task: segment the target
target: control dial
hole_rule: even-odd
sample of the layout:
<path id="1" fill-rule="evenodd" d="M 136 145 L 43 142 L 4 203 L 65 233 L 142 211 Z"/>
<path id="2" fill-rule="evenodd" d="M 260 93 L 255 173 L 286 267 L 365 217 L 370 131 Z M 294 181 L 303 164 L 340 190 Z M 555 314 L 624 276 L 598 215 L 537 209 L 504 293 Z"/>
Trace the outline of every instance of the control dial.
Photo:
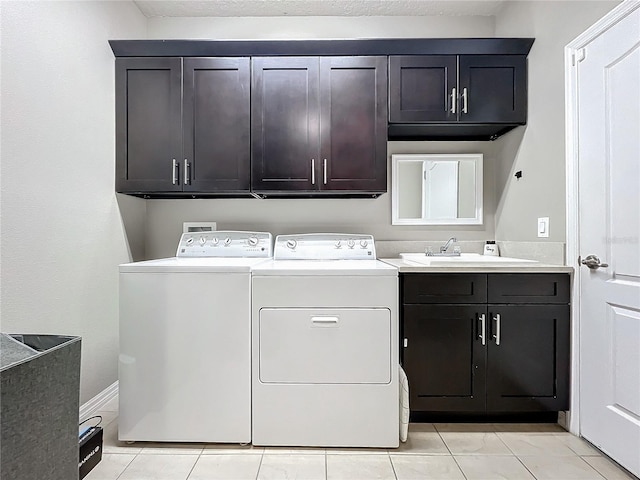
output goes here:
<path id="1" fill-rule="evenodd" d="M 360 241 L 360 245 L 362 249 L 367 248 L 368 244 L 368 241 L 364 239 Z"/>
<path id="2" fill-rule="evenodd" d="M 293 239 L 289 239 L 291 240 L 287 240 L 286 245 L 290 250 L 294 250 L 295 249 L 297 245 L 297 241 Z"/>
<path id="3" fill-rule="evenodd" d="M 202 235 L 199 239 L 199 241 L 200 245 L 204 245 L 206 242 L 206 238 L 203 236 Z"/>
<path id="4" fill-rule="evenodd" d="M 232 240 L 230 239 L 232 238 L 226 237 L 224 241 L 224 245 L 227 246 L 231 245 Z"/>
<path id="5" fill-rule="evenodd" d="M 347 243 L 347 244 L 350 249 L 354 248 L 355 244 L 355 241 L 353 239 L 349 239 Z"/>
<path id="6" fill-rule="evenodd" d="M 247 240 L 248 245 L 254 247 L 258 245 L 259 241 L 257 237 L 255 236 L 250 236 Z"/>
<path id="7" fill-rule="evenodd" d="M 219 244 L 219 240 L 218 237 L 213 237 L 212 242 L 213 245 L 215 246 Z"/>
<path id="8" fill-rule="evenodd" d="M 194 238 L 192 237 L 190 238 L 188 238 L 186 242 L 187 245 L 192 245 L 194 242 Z"/>
<path id="9" fill-rule="evenodd" d="M 337 240 L 335 243 L 335 248 L 338 249 L 342 247 L 342 242 L 341 240 Z"/>

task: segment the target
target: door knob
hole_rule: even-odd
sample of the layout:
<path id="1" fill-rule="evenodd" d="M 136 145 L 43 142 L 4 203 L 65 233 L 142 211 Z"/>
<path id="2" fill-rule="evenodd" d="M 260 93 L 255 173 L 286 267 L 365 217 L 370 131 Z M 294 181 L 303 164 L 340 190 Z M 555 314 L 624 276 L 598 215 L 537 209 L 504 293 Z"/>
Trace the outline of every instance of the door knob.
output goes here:
<path id="1" fill-rule="evenodd" d="M 582 259 L 580 258 L 578 259 L 581 264 L 586 266 L 591 269 L 597 269 L 601 267 L 607 268 L 609 265 L 605 263 L 600 263 L 600 259 L 595 255 L 588 255 L 586 258 Z"/>

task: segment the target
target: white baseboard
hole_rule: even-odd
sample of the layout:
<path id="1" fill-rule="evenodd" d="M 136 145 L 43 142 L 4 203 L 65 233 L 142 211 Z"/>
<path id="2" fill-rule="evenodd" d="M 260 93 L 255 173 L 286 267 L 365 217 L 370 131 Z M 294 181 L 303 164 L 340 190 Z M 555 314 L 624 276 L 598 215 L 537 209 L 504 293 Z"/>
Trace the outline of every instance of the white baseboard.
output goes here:
<path id="1" fill-rule="evenodd" d="M 84 404 L 80 406 L 79 418 L 81 422 L 92 416 L 111 400 L 118 394 L 119 383 L 116 381 Z"/>

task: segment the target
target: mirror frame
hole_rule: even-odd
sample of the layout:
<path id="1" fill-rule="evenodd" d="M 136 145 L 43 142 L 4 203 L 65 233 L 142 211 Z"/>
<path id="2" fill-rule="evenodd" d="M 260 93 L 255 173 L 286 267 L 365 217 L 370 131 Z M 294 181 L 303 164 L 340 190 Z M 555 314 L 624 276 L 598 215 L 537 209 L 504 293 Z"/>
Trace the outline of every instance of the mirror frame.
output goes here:
<path id="1" fill-rule="evenodd" d="M 483 225 L 483 154 L 479 153 L 477 154 L 392 154 L 392 225 Z M 474 160 L 475 170 L 475 216 L 466 218 L 442 218 L 438 219 L 416 218 L 399 218 L 398 214 L 399 210 L 399 163 L 404 162 L 449 161 L 459 161 L 462 160 Z M 422 194 L 423 196 L 422 201 L 424 201 L 424 184 Z"/>

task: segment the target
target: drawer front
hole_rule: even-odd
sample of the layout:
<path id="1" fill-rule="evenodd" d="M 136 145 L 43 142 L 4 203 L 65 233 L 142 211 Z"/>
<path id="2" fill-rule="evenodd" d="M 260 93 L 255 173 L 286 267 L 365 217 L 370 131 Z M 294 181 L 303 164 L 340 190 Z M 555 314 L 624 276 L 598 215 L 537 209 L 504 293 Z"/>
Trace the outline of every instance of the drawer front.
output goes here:
<path id="1" fill-rule="evenodd" d="M 505 304 L 569 304 L 570 292 L 570 276 L 566 274 L 533 274 L 526 273 L 522 274 L 488 274 L 488 303 Z"/>
<path id="2" fill-rule="evenodd" d="M 388 309 L 378 308 L 329 309 L 323 308 L 307 309 L 301 308 L 261 308 L 259 315 L 259 379 L 263 383 L 314 384 L 388 384 L 391 380 L 391 368 L 396 366 L 391 359 L 391 314 Z"/>
<path id="3" fill-rule="evenodd" d="M 402 274 L 403 290 L 403 304 L 434 304 L 443 303 L 447 304 L 458 303 L 468 304 L 473 303 L 487 303 L 487 274 L 457 274 L 453 273 L 435 274 L 428 274 L 421 273 L 417 274 Z"/>

